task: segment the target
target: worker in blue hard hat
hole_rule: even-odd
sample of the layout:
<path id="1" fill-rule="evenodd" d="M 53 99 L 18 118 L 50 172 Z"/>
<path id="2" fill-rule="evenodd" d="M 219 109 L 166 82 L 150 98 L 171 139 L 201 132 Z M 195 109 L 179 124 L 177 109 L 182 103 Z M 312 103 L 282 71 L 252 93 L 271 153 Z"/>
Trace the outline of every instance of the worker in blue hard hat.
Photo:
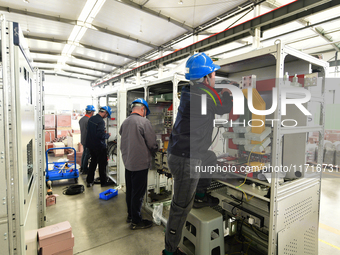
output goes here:
<path id="1" fill-rule="evenodd" d="M 81 134 L 81 143 L 83 147 L 83 152 L 81 160 L 81 171 L 83 174 L 87 174 L 88 172 L 88 161 L 90 157 L 90 153 L 86 146 L 87 127 L 89 118 L 91 118 L 93 115 L 95 111 L 95 107 L 92 105 L 87 105 L 86 110 L 85 108 L 86 113 L 79 121 L 80 130 Z"/>
<path id="2" fill-rule="evenodd" d="M 168 164 L 174 180 L 174 190 L 166 229 L 165 240 L 165 248 L 162 252 L 163 255 L 186 254 L 178 248 L 181 237 L 183 226 L 192 207 L 196 208 L 200 208 L 208 206 L 215 206 L 219 204 L 219 199 L 207 193 L 207 189 L 210 185 L 211 181 L 211 177 L 203 176 L 195 170 L 203 166 L 216 166 L 217 158 L 214 152 L 208 149 L 212 144 L 213 121 L 216 113 L 220 115 L 230 112 L 232 105 L 232 98 L 227 90 L 223 90 L 219 93 L 214 89 L 215 83 L 215 72 L 221 67 L 213 63 L 212 59 L 204 53 L 193 54 L 187 61 L 185 77 L 189 80 L 189 85 L 183 86 L 177 115 L 169 141 L 168 150 Z"/>
<path id="3" fill-rule="evenodd" d="M 156 140 L 156 135 L 149 120 L 145 117 L 150 114 L 149 104 L 142 98 L 138 98 L 131 103 L 132 112 L 129 117 L 125 119 L 120 128 L 119 133 L 121 136 L 121 143 L 120 147 L 125 168 L 126 193 L 127 213 L 127 222 L 131 224 L 129 228 L 133 230 L 149 228 L 153 225 L 152 221 L 143 218 L 141 214 L 141 210 L 143 199 L 146 194 L 148 170 L 151 164 L 153 154 L 159 149 Z"/>
<path id="4" fill-rule="evenodd" d="M 95 170 L 98 163 L 100 182 L 102 187 L 111 184 L 107 182 L 106 170 L 107 160 L 107 148 L 106 141 L 110 136 L 110 134 L 106 133 L 105 123 L 103 119 L 111 117 L 112 109 L 108 106 L 102 106 L 97 114 L 89 119 L 88 123 L 86 141 L 86 145 L 90 152 L 91 158 L 91 162 L 89 167 L 88 174 L 86 179 L 87 187 L 92 187 L 94 183 Z"/>

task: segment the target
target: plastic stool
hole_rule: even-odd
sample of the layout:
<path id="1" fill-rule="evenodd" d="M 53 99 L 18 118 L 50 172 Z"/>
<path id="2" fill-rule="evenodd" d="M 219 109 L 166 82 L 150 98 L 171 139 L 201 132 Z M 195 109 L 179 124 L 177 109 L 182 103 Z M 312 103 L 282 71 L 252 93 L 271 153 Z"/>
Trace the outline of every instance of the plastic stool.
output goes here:
<path id="1" fill-rule="evenodd" d="M 182 232 L 182 236 L 180 244 L 180 248 L 189 255 L 225 255 L 224 244 L 223 219 L 221 214 L 211 208 L 207 207 L 206 208 L 196 209 L 192 209 L 189 214 L 186 221 Z"/>

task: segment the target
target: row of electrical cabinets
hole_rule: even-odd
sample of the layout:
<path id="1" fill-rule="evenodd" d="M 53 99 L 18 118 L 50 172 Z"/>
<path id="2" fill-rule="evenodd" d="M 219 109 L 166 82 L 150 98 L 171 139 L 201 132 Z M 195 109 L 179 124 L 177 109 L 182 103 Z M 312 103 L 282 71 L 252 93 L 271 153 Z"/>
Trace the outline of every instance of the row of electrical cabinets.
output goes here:
<path id="1" fill-rule="evenodd" d="M 322 151 L 324 124 L 323 98 L 328 64 L 325 62 L 280 44 L 271 46 L 229 59 L 220 60 L 215 63 L 222 67 L 217 73 L 217 77 L 240 85 L 233 89 L 234 101 L 234 112 L 228 115 L 216 116 L 221 122 L 214 130 L 212 139 L 217 138 L 211 146 L 219 158 L 218 163 L 221 168 L 225 167 L 231 171 L 224 175 L 211 175 L 215 180 L 209 190 L 220 199 L 219 207 L 224 216 L 225 235 L 244 235 L 259 254 L 284 254 L 295 240 L 300 240 L 294 248 L 298 254 L 303 253 L 308 245 L 308 252 L 313 251 L 317 252 L 317 232 L 318 214 L 320 182 L 320 175 L 310 172 L 310 169 L 299 169 L 306 164 L 306 148 L 308 133 L 312 131 L 319 132 L 319 151 Z M 171 175 L 168 169 L 166 159 L 166 145 L 178 108 L 181 87 L 189 83 L 180 74 L 142 86 L 122 84 L 116 92 L 118 117 L 117 128 L 128 115 L 131 102 L 135 99 L 141 97 L 148 101 L 152 113 L 149 118 L 156 132 L 161 151 L 156 154 L 155 161 L 149 175 L 148 189 L 157 195 L 164 191 L 170 191 L 169 179 Z M 265 118 L 253 114 L 247 96 L 243 89 L 255 89 L 263 108 L 257 110 L 267 110 L 277 107 Z M 235 114 L 235 96 L 238 90 L 245 95 L 244 112 L 248 113 L 247 117 L 240 118 L 241 114 Z M 251 124 L 254 119 L 259 119 L 264 123 L 261 131 L 254 134 Z M 240 171 L 241 166 L 260 167 L 261 171 L 249 173 Z M 286 114 L 282 115 L 282 99 L 290 100 Z M 312 95 L 310 100 L 299 105 L 292 102 L 302 100 L 307 92 Z M 308 117 L 300 111 L 302 106 L 312 112 L 312 116 Z M 265 167 L 277 167 L 266 173 L 261 170 Z M 322 164 L 322 156 L 320 152 L 317 156 L 317 162 Z M 239 122 L 236 126 L 231 126 L 229 121 Z M 118 168 L 125 169 L 121 161 Z M 309 247 L 311 240 L 313 240 L 313 247 Z M 292 126 L 289 121 L 298 124 Z M 122 177 L 124 171 L 119 171 Z M 303 239 L 307 234 L 309 239 Z M 225 86 L 221 82 L 219 87 Z M 152 198 L 147 202 L 153 202 Z M 120 142 L 118 137 L 118 147 Z"/>

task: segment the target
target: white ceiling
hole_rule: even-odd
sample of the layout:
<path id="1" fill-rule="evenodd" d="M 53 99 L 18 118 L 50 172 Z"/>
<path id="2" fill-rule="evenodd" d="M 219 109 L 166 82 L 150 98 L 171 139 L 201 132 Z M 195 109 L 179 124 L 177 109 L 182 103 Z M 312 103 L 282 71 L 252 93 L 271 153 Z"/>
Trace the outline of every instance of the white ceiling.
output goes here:
<path id="1" fill-rule="evenodd" d="M 251 1 L 240 0 L 132 0 L 37 0 L 0 0 L 0 13 L 5 15 L 6 20 L 18 22 L 27 40 L 27 44 L 30 50 L 34 65 L 49 74 L 58 74 L 91 81 L 95 84 L 155 59 L 191 44 L 230 27 L 235 26 L 255 17 L 254 11 L 242 11 L 242 7 Z M 329 41 L 340 42 L 340 24 L 339 20 L 340 6 L 333 9 L 318 13 L 302 20 L 298 20 L 264 32 L 261 39 L 262 46 L 272 45 L 277 38 L 295 48 L 311 54 L 325 54 L 333 56 L 336 49 Z M 230 43 L 213 49 L 208 52 L 211 56 L 223 58 L 232 56 L 251 49 L 244 47 L 252 44 L 253 38 L 250 36 L 239 41 Z M 293 0 L 266 0 L 260 4 L 260 15 L 283 5 L 289 4 Z M 193 29 L 205 27 L 206 23 L 217 17 L 227 17 L 219 22 L 202 31 L 197 37 L 192 35 Z M 165 45 L 171 45 L 162 53 L 158 52 Z M 148 72 L 144 74 L 150 80 L 153 76 Z M 324 36 L 316 32 L 314 28 L 319 28 Z M 318 24 L 314 27 L 304 28 L 312 24 Z M 87 6 L 92 6 L 86 14 Z"/>

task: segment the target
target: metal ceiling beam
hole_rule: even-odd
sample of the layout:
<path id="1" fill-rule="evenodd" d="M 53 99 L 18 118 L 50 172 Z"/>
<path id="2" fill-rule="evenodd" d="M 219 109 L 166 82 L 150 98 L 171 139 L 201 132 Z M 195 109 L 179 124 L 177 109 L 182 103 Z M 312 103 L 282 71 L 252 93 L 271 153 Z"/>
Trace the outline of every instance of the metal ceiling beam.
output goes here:
<path id="1" fill-rule="evenodd" d="M 327 35 L 327 34 L 323 28 L 321 27 L 316 27 L 315 26 L 314 31 L 317 33 L 326 41 L 331 43 L 330 45 L 337 51 L 340 51 L 340 45 L 339 41 L 338 43 L 335 42 L 334 41 L 330 35 Z M 334 43 L 332 43 L 333 41 Z"/>
<path id="2" fill-rule="evenodd" d="M 26 10 L 21 10 L 7 7 L 1 6 L 0 7 L 0 11 L 4 11 L 5 12 L 18 14 L 32 17 L 59 22 L 71 25 L 76 25 L 77 21 L 75 20 L 67 19 L 59 17 L 47 15 L 39 13 L 30 12 Z"/>
<path id="3" fill-rule="evenodd" d="M 301 31 L 307 29 L 311 29 L 309 28 L 313 26 L 311 25 L 308 26 L 300 28 L 278 35 L 264 39 L 261 39 L 261 42 L 266 42 L 264 41 L 272 40 L 278 38 L 280 38 L 280 36 L 297 33 Z M 224 51 L 212 56 L 213 57 L 217 57 L 223 54 L 229 53 L 233 51 L 244 49 L 250 46 L 250 44 L 246 44 L 246 42 L 244 45 L 236 48 L 234 48 L 231 50 Z M 300 40 L 294 40 L 290 42 L 286 42 L 285 45 L 287 45 L 305 40 L 306 40 L 318 37 L 318 35 L 312 35 L 303 38 Z M 319 22 L 313 25 L 319 25 L 334 21 L 340 19 L 340 17 L 337 17 Z M 324 50 L 326 51 L 322 51 L 313 53 L 314 54 L 321 54 L 325 53 L 334 52 L 334 50 Z M 334 29 L 336 30 L 331 30 L 326 33 L 330 33 L 339 32 L 340 30 L 340 29 Z M 239 40 L 235 42 L 243 43 L 242 42 L 242 40 Z"/>
<path id="4" fill-rule="evenodd" d="M 87 45 L 85 44 L 79 43 L 81 46 L 87 49 L 95 50 L 96 51 L 100 51 L 105 53 L 114 54 L 114 55 L 126 58 L 133 60 L 134 60 L 138 59 L 136 57 L 132 57 L 132 56 L 119 53 L 108 50 L 105 50 L 101 48 L 95 47 L 91 45 Z"/>
<path id="5" fill-rule="evenodd" d="M 54 68 L 50 68 L 42 67 L 38 69 L 43 71 L 47 70 L 49 71 L 53 71 L 56 69 Z"/>
<path id="6" fill-rule="evenodd" d="M 94 59 L 88 58 L 78 55 L 72 54 L 71 57 L 78 59 L 95 63 L 106 65 L 119 68 L 121 67 L 120 65 L 116 65 L 112 63 L 101 61 L 99 61 Z M 61 56 L 61 53 L 59 52 L 54 52 L 38 50 L 30 49 L 30 53 L 41 54 L 57 56 Z"/>
<path id="7" fill-rule="evenodd" d="M 191 26 L 185 24 L 185 20 L 184 22 L 180 22 L 168 16 L 161 14 L 161 11 L 157 12 L 151 9 L 144 7 L 145 3 L 142 5 L 141 5 L 129 0 L 116 0 L 117 2 L 122 3 L 129 6 L 144 12 L 152 15 L 158 17 L 185 29 L 190 32 L 194 31 L 193 30 L 193 27 L 189 27 Z"/>
<path id="8" fill-rule="evenodd" d="M 78 77 L 70 76 L 62 74 L 50 73 L 46 73 L 44 72 L 45 75 L 58 76 L 69 78 L 78 79 L 87 81 L 92 82 L 92 81 L 93 80 L 84 78 Z"/>
<path id="9" fill-rule="evenodd" d="M 63 69 L 60 69 L 64 72 L 75 74 L 83 75 L 88 76 L 95 77 L 99 78 L 101 76 L 97 76 L 89 74 L 79 72 L 71 71 Z M 46 70 L 51 71 L 55 71 L 55 68 L 51 68 L 39 67 L 39 70 L 44 70 L 42 71 Z M 56 72 L 53 73 L 57 74 Z M 94 80 L 89 80 L 92 81 Z M 60 75 L 59 73 L 58 75 Z"/>
<path id="10" fill-rule="evenodd" d="M 98 76 L 90 74 L 79 72 L 66 70 L 64 69 L 60 69 L 64 72 L 71 73 L 82 75 L 94 77 L 99 78 L 102 76 Z"/>
<path id="11" fill-rule="evenodd" d="M 336 66 L 340 66 L 340 60 L 336 60 L 338 61 L 331 61 L 329 62 L 330 66 L 331 67 Z"/>
<path id="12" fill-rule="evenodd" d="M 105 82 L 114 82 L 118 81 L 122 78 L 126 78 L 134 75 L 138 72 L 144 72 L 156 68 L 160 63 L 165 64 L 184 58 L 195 51 L 206 51 L 234 41 L 242 39 L 249 36 L 251 29 L 258 27 L 261 27 L 261 31 L 263 31 L 278 27 L 278 26 L 289 23 L 330 8 L 340 5 L 340 0 L 332 0 L 334 1 L 326 0 L 322 1 L 318 0 L 299 0 L 287 5 L 283 6 L 263 15 L 257 17 L 253 19 L 231 28 L 223 31 L 205 39 L 181 49 L 177 51 L 143 65 L 104 81 L 96 83 L 93 87 Z"/>
<path id="13" fill-rule="evenodd" d="M 100 32 L 116 36 L 117 37 L 123 38 L 138 43 L 145 45 L 154 49 L 158 49 L 158 46 L 153 44 L 149 42 L 144 41 L 136 38 L 134 38 L 129 35 L 124 35 L 114 31 L 110 30 L 109 30 L 106 28 L 98 27 L 100 26 L 91 25 L 91 29 L 92 29 L 95 31 L 100 31 Z"/>
<path id="14" fill-rule="evenodd" d="M 24 37 L 28 39 L 39 40 L 51 42 L 56 43 L 67 44 L 68 41 L 64 39 L 49 38 L 47 37 L 34 36 L 29 34 L 24 34 Z"/>
<path id="15" fill-rule="evenodd" d="M 55 68 L 47 68 L 41 67 L 43 68 L 39 68 L 39 70 L 44 71 L 54 71 L 53 73 L 47 73 L 45 72 L 45 74 L 50 75 L 54 75 L 67 77 L 72 78 L 77 78 L 79 77 L 74 77 L 61 74 L 56 73 L 55 70 Z M 78 79 L 82 79 L 84 80 L 91 81 L 92 83 L 93 79 L 80 78 Z M 81 73 L 77 73 L 78 74 L 88 76 L 93 76 L 91 75 Z M 75 73 L 75 72 L 68 71 L 66 70 L 61 70 L 68 73 Z"/>
<path id="16" fill-rule="evenodd" d="M 61 53 L 59 52 L 52 52 L 48 51 L 36 50 L 30 48 L 29 51 L 30 53 L 41 54 L 50 55 L 57 56 L 61 56 Z"/>
<path id="17" fill-rule="evenodd" d="M 109 74 L 111 72 L 107 72 L 100 69 L 97 69 L 84 66 L 72 64 L 67 62 L 65 64 L 71 67 L 79 68 L 84 69 L 85 69 L 98 72 L 105 73 L 105 74 Z"/>
<path id="18" fill-rule="evenodd" d="M 0 6 L 0 11 L 4 11 L 5 12 L 18 14 L 41 19 L 49 20 L 66 24 L 71 25 L 78 25 L 82 26 L 85 24 L 81 24 L 76 20 L 67 19 L 59 17 L 51 16 L 39 13 L 31 12 L 25 10 L 21 10 L 7 7 Z M 120 33 L 97 26 L 92 25 L 87 28 L 94 31 L 98 31 L 104 33 L 112 35 L 142 44 L 150 47 L 156 49 L 158 48 L 158 46 L 142 40 L 132 37 L 129 35 L 120 34 Z"/>
<path id="19" fill-rule="evenodd" d="M 35 60 L 34 58 L 33 63 L 37 63 L 50 64 L 57 64 L 57 61 L 43 60 Z"/>
<path id="20" fill-rule="evenodd" d="M 126 58 L 133 60 L 136 60 L 136 58 L 131 56 L 115 52 L 108 50 L 104 50 L 104 49 L 80 43 L 79 44 L 81 47 L 93 50 L 98 51 L 105 53 L 114 54 L 114 55 Z M 39 40 L 56 43 L 67 44 L 69 40 L 65 40 L 52 38 L 43 37 L 30 35 L 28 34 L 24 34 L 24 37 L 28 39 Z"/>
<path id="21" fill-rule="evenodd" d="M 321 27 L 316 27 L 311 24 L 310 23 L 310 21 L 306 19 L 302 19 L 298 20 L 298 22 L 305 26 L 309 26 L 311 25 L 311 30 L 320 37 L 324 39 L 325 41 L 329 42 L 333 42 L 333 40 L 331 36 L 326 34 L 325 30 Z M 278 7 L 279 4 L 280 3 L 274 0 L 267 0 L 265 4 L 271 7 L 276 8 Z M 340 51 L 340 44 L 338 43 L 333 43 L 332 46 L 336 51 Z"/>
<path id="22" fill-rule="evenodd" d="M 247 1 L 244 3 L 212 19 L 202 24 L 195 28 L 195 31 L 191 33 L 186 33 L 179 36 L 167 42 L 160 46 L 163 50 L 171 50 L 173 45 L 182 41 L 190 37 L 195 33 L 196 34 L 200 34 L 210 28 L 229 19 L 238 15 L 253 8 L 255 6 L 265 1 L 266 0 L 260 0 L 255 3 L 252 1 Z M 147 59 L 149 55 L 154 53 L 154 51 L 151 51 L 146 53 L 139 57 L 139 59 Z"/>
<path id="23" fill-rule="evenodd" d="M 88 58 L 78 55 L 72 54 L 71 56 L 77 59 L 78 59 L 91 62 L 102 64 L 115 67 L 119 68 L 121 67 L 120 65 L 116 65 L 112 63 L 101 61 L 96 60 L 94 59 Z"/>
<path id="24" fill-rule="evenodd" d="M 263 5 L 273 9 L 280 8 L 278 7 L 282 6 L 282 3 L 278 2 L 280 1 L 272 0 L 266 0 L 263 4 Z M 301 19 L 296 21 L 302 24 L 302 25 L 306 26 L 310 25 L 310 22 L 306 19 Z"/>

